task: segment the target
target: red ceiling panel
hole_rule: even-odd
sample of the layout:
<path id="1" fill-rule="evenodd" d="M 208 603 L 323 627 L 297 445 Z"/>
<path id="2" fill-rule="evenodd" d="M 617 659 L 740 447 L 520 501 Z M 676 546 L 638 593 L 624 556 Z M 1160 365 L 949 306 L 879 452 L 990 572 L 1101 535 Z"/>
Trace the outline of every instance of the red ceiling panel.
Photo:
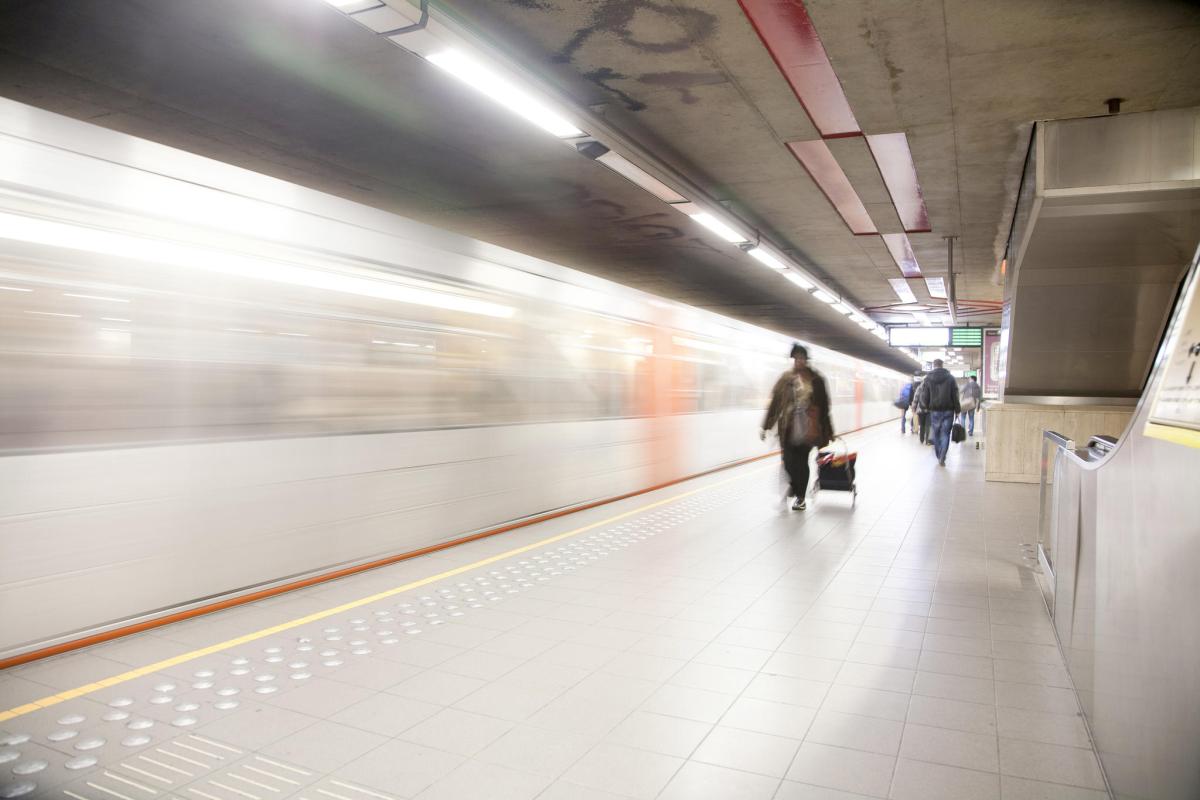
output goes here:
<path id="1" fill-rule="evenodd" d="M 881 235 L 888 250 L 903 276 L 907 278 L 914 278 L 921 277 L 922 273 L 908 238 L 905 233 L 890 233 Z"/>
<path id="2" fill-rule="evenodd" d="M 906 135 L 901 132 L 866 136 L 867 143 L 890 195 L 904 229 L 907 233 L 927 232 L 931 229 L 927 210 Z"/>
<path id="3" fill-rule="evenodd" d="M 855 235 L 877 234 L 877 229 L 854 188 L 824 141 L 788 142 L 788 146 L 844 220 Z"/>
<path id="4" fill-rule="evenodd" d="M 823 138 L 832 138 L 861 135 L 860 129 L 802 0 L 738 0 L 744 12 Z"/>

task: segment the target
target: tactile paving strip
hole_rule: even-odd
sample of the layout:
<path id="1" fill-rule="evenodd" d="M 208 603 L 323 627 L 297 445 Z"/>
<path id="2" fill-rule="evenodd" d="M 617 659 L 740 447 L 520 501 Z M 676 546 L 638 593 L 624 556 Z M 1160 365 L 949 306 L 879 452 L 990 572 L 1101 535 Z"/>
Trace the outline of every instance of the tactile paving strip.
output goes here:
<path id="1" fill-rule="evenodd" d="M 206 721 L 236 711 L 246 697 L 280 693 L 384 648 L 402 646 L 402 642 L 565 574 L 569 574 L 743 498 L 750 489 L 742 480 L 606 526 L 595 532 L 535 551 L 510 566 L 494 568 L 439 588 L 415 590 L 372 608 L 366 607 L 256 643 L 259 647 L 208 657 L 196 664 L 129 682 L 98 699 L 81 698 L 17 718 L 21 729 L 0 731 L 0 799 L 60 796 L 83 800 L 160 800 L 166 791 L 195 800 L 260 800 L 289 797 L 304 788 L 312 800 L 379 800 L 387 795 L 335 781 L 314 784 L 315 776 L 302 769 L 250 755 L 237 772 L 208 777 L 243 751 L 186 732 Z M 256 770 L 269 770 L 274 765 L 275 784 L 265 779 L 255 792 Z"/>

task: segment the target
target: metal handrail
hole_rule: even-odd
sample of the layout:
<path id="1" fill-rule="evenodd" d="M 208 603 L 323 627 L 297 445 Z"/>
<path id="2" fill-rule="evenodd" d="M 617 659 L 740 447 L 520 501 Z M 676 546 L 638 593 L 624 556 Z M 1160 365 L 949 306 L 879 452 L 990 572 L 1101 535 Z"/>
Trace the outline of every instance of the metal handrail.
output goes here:
<path id="1" fill-rule="evenodd" d="M 1035 545 L 1037 558 L 1043 570 L 1053 582 L 1054 571 L 1053 554 L 1048 552 L 1045 546 L 1047 531 L 1047 503 L 1049 487 L 1052 483 L 1051 464 L 1051 453 L 1065 452 L 1074 454 L 1075 448 L 1075 441 L 1064 435 L 1050 430 L 1044 430 L 1042 439 L 1039 484 L 1039 516 L 1037 534 Z"/>
<path id="2" fill-rule="evenodd" d="M 1059 446 L 1069 450 L 1075 450 L 1075 441 L 1064 435 L 1051 430 L 1043 430 L 1043 440 L 1051 442 Z"/>

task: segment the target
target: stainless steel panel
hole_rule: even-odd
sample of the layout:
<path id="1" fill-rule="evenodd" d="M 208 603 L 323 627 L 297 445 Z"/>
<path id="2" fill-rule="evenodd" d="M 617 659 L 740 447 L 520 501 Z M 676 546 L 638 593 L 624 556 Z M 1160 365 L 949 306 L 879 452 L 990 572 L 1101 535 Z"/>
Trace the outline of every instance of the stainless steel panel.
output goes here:
<path id="1" fill-rule="evenodd" d="M 1200 450 L 1143 435 L 1164 356 L 1160 352 L 1150 385 L 1128 430 L 1106 456 L 1085 458 L 1064 450 L 1055 480 L 1059 500 L 1058 519 L 1067 526 L 1076 521 L 1075 552 L 1059 530 L 1054 619 L 1068 665 L 1107 777 L 1117 799 L 1168 800 L 1200 797 L 1200 642 L 1200 579 L 1200 495 L 1194 483 L 1200 472 Z M 1200 270 L 1200 251 L 1192 258 L 1187 291 L 1195 291 Z"/>
<path id="2" fill-rule="evenodd" d="M 1005 396 L 1062 396 L 1136 398 L 1143 387 L 1181 277 L 1200 236 L 1200 181 L 1194 180 L 1198 167 L 1194 144 L 1200 109 L 1192 109 L 1040 123 L 1035 133 L 1036 176 L 1026 175 L 1017 214 L 1028 213 L 1020 228 L 1015 263 L 1011 263 L 1007 285 Z"/>
<path id="3" fill-rule="evenodd" d="M 1127 186 L 1164 181 L 1191 180 L 1197 178 L 1196 155 L 1193 145 L 1199 112 L 1192 108 L 1045 122 L 1045 190 L 1056 190 Z"/>

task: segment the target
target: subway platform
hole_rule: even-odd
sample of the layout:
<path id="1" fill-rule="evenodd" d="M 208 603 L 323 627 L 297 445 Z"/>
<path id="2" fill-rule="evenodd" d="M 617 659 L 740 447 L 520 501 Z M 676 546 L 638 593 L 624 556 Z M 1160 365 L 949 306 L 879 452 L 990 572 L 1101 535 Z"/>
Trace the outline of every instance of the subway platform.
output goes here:
<path id="1" fill-rule="evenodd" d="M 386 567 L 0 673 L 0 797 L 71 798 L 75 800 L 381 800 L 489 797 L 516 800 L 687 799 L 975 798 L 1100 800 L 1108 795 L 1024 547 L 1036 537 L 1037 491 L 1033 486 L 983 482 L 983 451 L 955 445 L 943 470 L 928 449 L 887 425 L 848 437 L 860 456 L 858 504 L 842 493 L 825 492 L 803 513 L 784 509 L 777 460 L 763 461 Z"/>

